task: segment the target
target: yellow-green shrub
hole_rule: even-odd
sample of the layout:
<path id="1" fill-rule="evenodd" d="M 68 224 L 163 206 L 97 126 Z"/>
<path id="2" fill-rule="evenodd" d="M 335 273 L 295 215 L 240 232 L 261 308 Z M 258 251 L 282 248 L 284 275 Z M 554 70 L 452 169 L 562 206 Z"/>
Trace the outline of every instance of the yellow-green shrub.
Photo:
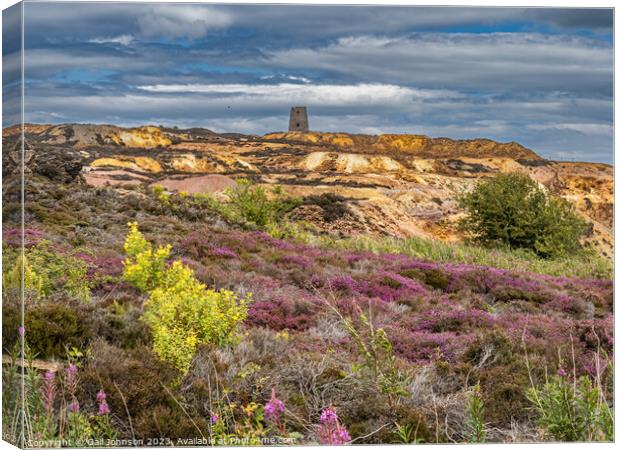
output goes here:
<path id="1" fill-rule="evenodd" d="M 43 287 L 43 280 L 31 267 L 26 256 L 27 255 L 18 255 L 12 268 L 3 273 L 2 278 L 3 289 L 21 289 L 22 269 L 22 263 L 23 265 L 24 287 L 25 291 L 32 291 L 37 296 L 41 295 Z"/>
<path id="2" fill-rule="evenodd" d="M 159 246 L 154 251 L 152 244 L 144 238 L 138 229 L 137 221 L 129 223 L 130 231 L 127 237 L 123 248 L 129 257 L 123 262 L 124 266 L 123 278 L 144 292 L 150 292 L 158 286 L 162 284 L 166 271 L 166 260 L 170 257 L 171 246 L 167 245 L 163 247 Z"/>
<path id="3" fill-rule="evenodd" d="M 171 266 L 167 266 L 166 261 L 170 254 L 170 246 L 159 247 L 154 251 L 151 245 L 138 230 L 137 222 L 129 223 L 130 231 L 124 246 L 128 256 L 124 263 L 124 278 L 145 292 L 149 293 L 149 297 L 145 304 L 143 319 L 151 328 L 153 336 L 153 349 L 161 359 L 170 363 L 183 373 L 187 372 L 197 346 L 203 343 L 210 343 L 221 345 L 228 343 L 237 327 L 247 316 L 247 308 L 251 295 L 239 299 L 234 292 L 226 290 L 214 291 L 196 279 L 193 270 L 179 261 L 174 261 Z"/>
<path id="4" fill-rule="evenodd" d="M 40 298 L 48 296 L 54 292 L 62 291 L 87 303 L 90 299 L 91 282 L 88 278 L 88 267 L 85 262 L 73 256 L 60 253 L 54 249 L 49 241 L 41 241 L 35 246 L 25 249 L 22 261 L 21 249 L 3 248 L 3 285 L 4 289 L 20 288 L 21 280 L 22 262 L 24 266 L 24 286 L 26 291 L 36 298 Z"/>

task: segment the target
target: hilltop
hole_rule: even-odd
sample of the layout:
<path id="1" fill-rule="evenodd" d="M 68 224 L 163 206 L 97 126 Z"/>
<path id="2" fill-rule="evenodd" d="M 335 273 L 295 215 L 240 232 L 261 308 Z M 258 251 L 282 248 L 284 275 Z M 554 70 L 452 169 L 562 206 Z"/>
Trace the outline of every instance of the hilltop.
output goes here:
<path id="1" fill-rule="evenodd" d="M 417 236 L 455 242 L 463 238 L 455 225 L 461 214 L 455 200 L 456 194 L 472 187 L 476 180 L 500 172 L 523 171 L 554 193 L 568 199 L 592 225 L 590 240 L 603 255 L 611 257 L 613 245 L 612 221 L 613 213 L 613 168 L 607 164 L 547 160 L 516 142 L 501 143 L 486 139 L 461 140 L 404 134 L 364 135 L 343 133 L 281 132 L 263 135 L 219 134 L 207 129 L 177 129 L 151 126 L 124 128 L 110 125 L 71 124 L 53 125 L 27 124 L 26 141 L 45 152 L 70 151 L 83 166 L 82 174 L 87 184 L 98 186 L 160 185 L 171 191 L 218 193 L 231 186 L 236 177 L 250 178 L 259 184 L 283 186 L 290 194 L 302 197 L 325 194 L 336 194 L 343 214 L 326 216 L 321 205 L 302 205 L 290 214 L 294 219 L 308 221 L 325 231 L 352 234 L 371 233 L 401 237 Z M 3 137 L 9 148 L 17 142 L 19 127 L 10 127 L 3 130 Z"/>

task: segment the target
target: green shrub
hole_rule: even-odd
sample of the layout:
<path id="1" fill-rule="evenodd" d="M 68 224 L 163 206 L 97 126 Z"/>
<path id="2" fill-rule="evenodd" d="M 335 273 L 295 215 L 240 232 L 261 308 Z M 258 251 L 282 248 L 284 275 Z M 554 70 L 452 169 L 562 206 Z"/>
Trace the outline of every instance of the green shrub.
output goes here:
<path id="1" fill-rule="evenodd" d="M 81 391 L 85 397 L 90 399 L 94 398 L 99 390 L 103 389 L 108 395 L 107 400 L 111 409 L 122 420 L 127 420 L 127 413 L 131 418 L 137 438 L 151 438 L 155 436 L 161 436 L 156 426 L 148 429 L 137 426 L 141 416 L 151 416 L 157 405 L 165 405 L 172 402 L 162 385 L 168 386 L 173 383 L 178 374 L 176 370 L 168 365 L 161 362 L 149 347 L 141 345 L 132 350 L 124 350 L 109 344 L 104 339 L 99 338 L 89 347 L 90 355 L 80 374 Z M 161 426 L 166 425 L 162 421 Z"/>
<path id="2" fill-rule="evenodd" d="M 210 289 L 196 279 L 193 270 L 186 266 L 180 261 L 175 261 L 169 266 L 166 261 L 170 253 L 170 246 L 159 247 L 154 251 L 151 245 L 139 231 L 137 223 L 129 223 L 130 230 L 125 243 L 125 249 L 128 256 L 124 263 L 124 278 L 149 295 L 145 305 L 143 320 L 150 326 L 153 336 L 153 350 L 163 360 L 170 363 L 183 373 L 187 372 L 197 346 L 204 343 L 222 345 L 229 342 L 237 326 L 247 317 L 247 306 L 251 298 L 250 294 L 240 299 L 232 291 L 224 290 L 217 291 Z"/>
<path id="3" fill-rule="evenodd" d="M 605 398 L 604 394 L 600 388 L 592 383 L 589 377 L 583 376 L 573 383 L 568 381 L 566 376 L 554 376 L 541 388 L 530 388 L 527 394 L 528 398 L 533 404 L 539 416 L 539 425 L 548 433 L 559 441 L 613 441 L 613 413 Z"/>
<path id="4" fill-rule="evenodd" d="M 92 311 L 92 305 L 75 300 L 69 301 L 68 303 L 60 302 L 56 299 L 42 299 L 38 302 L 25 306 L 24 325 L 27 331 L 26 340 L 32 352 L 40 358 L 61 358 L 66 356 L 66 349 L 72 347 L 83 348 L 94 334 L 93 325 L 91 321 Z M 3 301 L 3 344 L 6 349 L 19 342 L 18 328 L 21 324 L 19 298 Z"/>
<path id="5" fill-rule="evenodd" d="M 461 223 L 462 227 L 475 240 L 485 244 L 498 245 L 506 245 L 512 248 L 530 249 L 541 257 L 555 257 L 573 253 L 580 248 L 579 240 L 588 230 L 588 224 L 577 215 L 566 200 L 546 193 L 535 181 L 525 174 L 511 173 L 497 175 L 479 182 L 472 191 L 460 196 L 459 203 L 468 213 Z"/>
<path id="6" fill-rule="evenodd" d="M 495 364 L 480 369 L 478 376 L 481 388 L 481 394 L 485 407 L 484 415 L 486 420 L 496 426 L 507 427 L 514 421 L 530 421 L 533 412 L 528 408 L 529 403 L 525 394 L 530 384 L 526 367 L 520 359 L 503 365 L 501 359 Z"/>
<path id="7" fill-rule="evenodd" d="M 286 220 L 281 220 L 270 224 L 265 227 L 265 230 L 268 234 L 277 239 L 287 239 L 306 244 L 310 242 L 312 237 L 311 233 L 313 229 L 312 224 L 301 222 L 294 222 Z"/>
<path id="8" fill-rule="evenodd" d="M 64 255 L 52 249 L 49 241 L 41 241 L 37 245 L 27 249 L 24 254 L 24 274 L 25 290 L 35 293 L 35 297 L 45 297 L 57 291 L 64 291 L 73 297 L 83 301 L 89 301 L 91 283 L 87 277 L 88 267 L 85 262 L 70 255 Z M 3 254 L 3 288 L 19 288 L 21 281 L 21 272 L 22 258 L 19 250 L 5 248 Z"/>
<path id="9" fill-rule="evenodd" d="M 277 222 L 288 212 L 293 209 L 302 202 L 298 199 L 284 196 L 281 187 L 274 188 L 270 194 L 264 189 L 245 179 L 237 180 L 237 186 L 226 191 L 226 193 L 230 201 L 227 206 L 239 217 L 248 222 L 253 223 L 260 227 L 264 227 Z"/>
<path id="10" fill-rule="evenodd" d="M 147 241 L 139 230 L 136 221 L 129 224 L 130 231 L 124 244 L 124 250 L 129 257 L 123 261 L 124 268 L 123 278 L 144 292 L 150 292 L 163 283 L 163 279 L 166 273 L 166 260 L 170 257 L 171 246 L 159 246 L 155 250 L 149 241 Z"/>
<path id="11" fill-rule="evenodd" d="M 32 292 L 37 297 L 42 294 L 43 286 L 43 280 L 31 267 L 26 256 L 18 255 L 15 256 L 14 264 L 10 267 L 5 266 L 6 270 L 2 275 L 2 281 L 3 289 L 15 289 L 21 292 L 22 268 L 23 266 L 24 290 Z"/>

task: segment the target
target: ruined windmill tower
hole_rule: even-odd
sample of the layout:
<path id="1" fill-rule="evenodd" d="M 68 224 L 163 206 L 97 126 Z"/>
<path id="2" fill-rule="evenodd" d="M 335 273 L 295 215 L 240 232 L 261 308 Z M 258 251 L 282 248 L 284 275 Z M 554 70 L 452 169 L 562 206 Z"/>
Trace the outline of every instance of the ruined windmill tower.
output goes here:
<path id="1" fill-rule="evenodd" d="M 291 108 L 289 124 L 289 131 L 295 131 L 308 132 L 309 130 L 307 111 L 306 107 L 297 106 Z"/>

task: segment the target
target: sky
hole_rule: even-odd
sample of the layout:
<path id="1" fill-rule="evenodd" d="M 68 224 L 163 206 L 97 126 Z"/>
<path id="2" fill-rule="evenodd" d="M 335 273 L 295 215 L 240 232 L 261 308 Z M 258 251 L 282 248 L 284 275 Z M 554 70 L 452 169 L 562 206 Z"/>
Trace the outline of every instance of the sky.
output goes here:
<path id="1" fill-rule="evenodd" d="M 150 124 L 185 127 L 204 127 L 219 132 L 260 134 L 287 129 L 290 106 L 307 105 L 311 130 L 373 134 L 408 133 L 459 139 L 489 138 L 503 142 L 517 141 L 548 159 L 613 162 L 613 17 L 611 9 L 340 6 L 230 5 L 27 2 L 24 9 L 25 121 L 40 123 L 109 123 L 127 126 Z M 20 121 L 17 100 L 19 81 L 19 15 L 5 10 L 3 32 L 3 127 Z"/>

